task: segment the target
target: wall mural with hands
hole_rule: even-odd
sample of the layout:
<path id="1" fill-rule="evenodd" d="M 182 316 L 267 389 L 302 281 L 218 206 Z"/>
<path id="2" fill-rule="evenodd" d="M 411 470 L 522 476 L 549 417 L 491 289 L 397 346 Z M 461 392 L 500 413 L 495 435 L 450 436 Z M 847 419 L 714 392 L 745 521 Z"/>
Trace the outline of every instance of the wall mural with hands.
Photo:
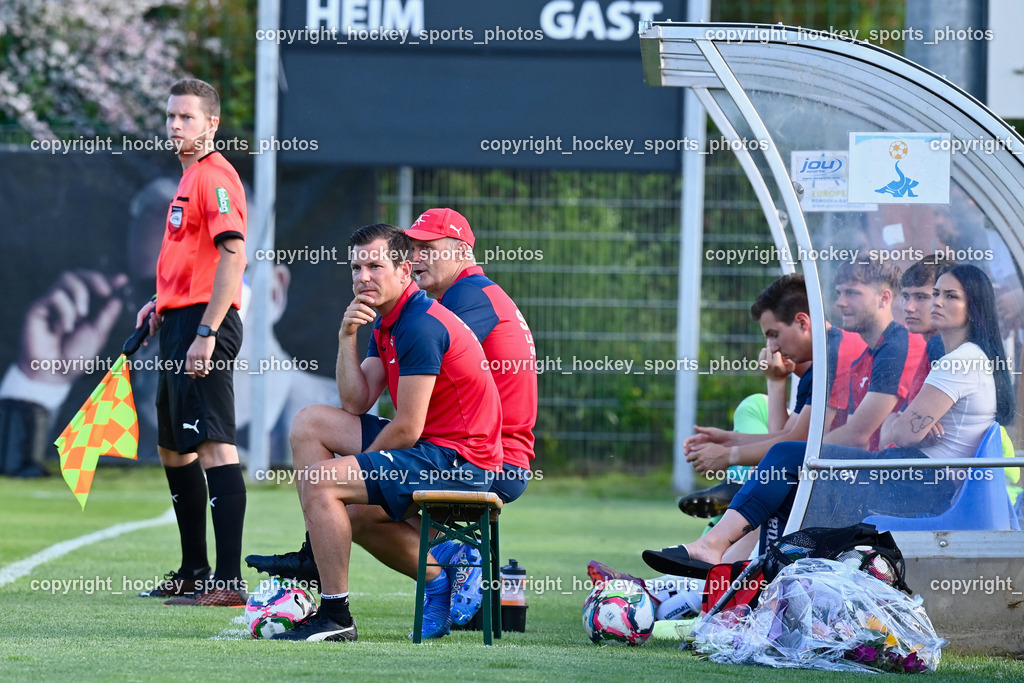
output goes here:
<path id="1" fill-rule="evenodd" d="M 5 248 L 0 256 L 6 304 L 0 311 L 0 324 L 5 331 L 0 340 L 0 474 L 37 477 L 56 464 L 54 439 L 117 358 L 124 341 L 134 330 L 136 312 L 155 291 L 156 260 L 169 206 L 181 171 L 174 155 L 138 153 L 46 155 L 25 152 L 8 154 L 0 173 L 0 201 L 5 217 Z M 271 464 L 290 465 L 287 431 L 293 414 L 309 403 L 338 403 L 334 379 L 334 339 L 345 302 L 323 294 L 345 291 L 351 287 L 346 264 L 295 258 L 272 266 L 270 351 L 265 358 L 251 357 L 251 343 L 244 342 L 235 379 L 240 448 L 247 444 L 252 376 L 266 374 L 270 381 Z M 353 228 L 374 221 L 374 174 L 356 170 L 320 169 L 294 166 L 282 168 L 278 196 L 277 234 L 276 245 L 302 254 L 343 246 Z M 143 369 L 159 361 L 159 346 L 155 339 L 133 356 L 132 379 L 140 425 L 139 462 L 157 463 L 155 417 L 156 373 Z M 245 179 L 251 178 L 252 158 L 231 159 Z M 251 222 L 247 251 L 250 267 L 258 259 Z M 251 221 L 253 208 L 250 187 L 246 186 Z"/>

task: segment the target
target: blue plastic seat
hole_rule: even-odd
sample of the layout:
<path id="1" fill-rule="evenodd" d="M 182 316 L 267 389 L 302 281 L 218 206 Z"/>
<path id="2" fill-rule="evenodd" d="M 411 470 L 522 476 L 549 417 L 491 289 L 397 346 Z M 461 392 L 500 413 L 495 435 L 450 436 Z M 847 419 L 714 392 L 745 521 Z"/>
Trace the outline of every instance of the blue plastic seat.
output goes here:
<path id="1" fill-rule="evenodd" d="M 952 501 L 950 509 L 940 515 L 927 517 L 899 517 L 880 515 L 872 515 L 865 518 L 863 522 L 874 525 L 881 531 L 931 531 L 954 530 L 1020 530 L 1020 525 L 1013 511 L 1001 471 L 992 467 L 988 472 L 999 472 L 998 476 L 970 478 L 970 473 L 983 472 L 987 470 L 970 468 L 966 470 L 968 477 Z M 983 436 L 974 457 L 979 458 L 998 458 L 1003 456 L 1000 427 L 999 423 L 994 423 Z"/>

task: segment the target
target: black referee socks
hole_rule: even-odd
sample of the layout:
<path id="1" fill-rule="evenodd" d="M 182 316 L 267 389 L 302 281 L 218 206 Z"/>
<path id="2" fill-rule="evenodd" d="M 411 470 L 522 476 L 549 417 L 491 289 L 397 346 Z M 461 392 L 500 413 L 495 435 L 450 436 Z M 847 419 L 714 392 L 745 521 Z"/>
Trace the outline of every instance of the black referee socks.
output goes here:
<path id="1" fill-rule="evenodd" d="M 205 472 L 209 488 L 210 506 L 215 535 L 216 553 L 216 562 L 215 579 L 225 581 L 241 578 L 240 567 L 243 523 L 246 506 L 246 492 L 244 479 L 240 463 L 210 468 Z"/>
<path id="2" fill-rule="evenodd" d="M 206 479 L 199 461 L 195 460 L 188 465 L 180 467 L 165 467 L 165 472 L 168 482 L 179 531 L 182 553 L 181 570 L 186 573 L 192 572 L 209 567 L 206 539 L 206 513 L 207 491 Z"/>

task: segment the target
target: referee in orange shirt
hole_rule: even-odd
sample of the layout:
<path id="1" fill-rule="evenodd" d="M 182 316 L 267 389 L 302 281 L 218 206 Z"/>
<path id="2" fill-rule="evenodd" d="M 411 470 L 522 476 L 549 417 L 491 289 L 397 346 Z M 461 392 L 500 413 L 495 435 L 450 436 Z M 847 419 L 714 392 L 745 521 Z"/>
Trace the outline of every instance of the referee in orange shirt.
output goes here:
<path id="1" fill-rule="evenodd" d="M 165 468 L 178 525 L 182 551 L 181 566 L 143 597 L 167 598 L 166 605 L 244 606 L 248 597 L 240 573 L 241 541 L 246 500 L 245 484 L 236 449 L 232 373 L 243 336 L 239 314 L 245 257 L 246 211 L 245 194 L 237 172 L 212 144 L 219 123 L 220 99 L 214 87 L 198 79 L 184 79 L 172 85 L 166 111 L 166 133 L 181 162 L 183 174 L 169 211 L 158 263 L 156 299 L 138 312 L 137 327 L 141 327 L 151 310 L 150 335 L 160 332 L 160 375 L 157 395 L 159 456 Z M 206 502 L 208 494 L 215 536 L 217 565 L 212 577 L 206 546 Z"/>

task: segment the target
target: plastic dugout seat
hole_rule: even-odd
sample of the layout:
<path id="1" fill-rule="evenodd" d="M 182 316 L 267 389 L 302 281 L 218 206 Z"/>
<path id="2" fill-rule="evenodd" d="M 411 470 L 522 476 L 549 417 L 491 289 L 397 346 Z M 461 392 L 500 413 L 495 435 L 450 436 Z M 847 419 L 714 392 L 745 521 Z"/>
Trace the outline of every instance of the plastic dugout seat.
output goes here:
<path id="1" fill-rule="evenodd" d="M 430 549 L 448 540 L 465 543 L 478 549 L 481 559 L 480 565 L 482 576 L 483 598 L 481 607 L 484 645 L 492 645 L 492 637 L 501 638 L 500 590 L 495 590 L 499 572 L 499 534 L 498 519 L 503 503 L 496 493 L 436 490 L 420 490 L 413 493 L 413 501 L 420 506 L 422 515 L 420 529 L 421 533 L 419 549 L 413 639 L 414 643 L 422 642 L 423 607 L 425 592 L 427 560 Z M 431 539 L 431 531 L 436 531 L 437 535 Z M 430 563 L 434 566 L 454 566 Z"/>
<path id="2" fill-rule="evenodd" d="M 977 479 L 969 478 L 961 487 L 947 511 L 937 516 L 925 517 L 898 517 L 882 515 L 872 515 L 865 518 L 863 522 L 874 525 L 881 531 L 930 531 L 953 530 L 1019 530 L 1020 526 L 1009 499 L 1004 478 L 1000 472 L 999 476 L 982 477 Z M 998 458 L 1003 456 L 1000 425 L 996 422 L 984 435 L 975 453 L 975 458 Z M 983 472 L 987 470 L 970 468 L 967 473 Z"/>

